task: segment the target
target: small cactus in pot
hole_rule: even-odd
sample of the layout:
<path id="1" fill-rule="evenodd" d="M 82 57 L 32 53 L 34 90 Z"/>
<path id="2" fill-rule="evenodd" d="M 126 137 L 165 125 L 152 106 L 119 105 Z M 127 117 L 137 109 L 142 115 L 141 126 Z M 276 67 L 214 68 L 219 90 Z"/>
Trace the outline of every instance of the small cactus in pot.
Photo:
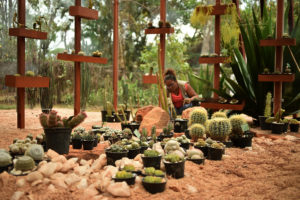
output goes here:
<path id="1" fill-rule="evenodd" d="M 30 157 L 34 159 L 32 160 L 39 161 L 43 160 L 44 154 L 44 150 L 42 146 L 38 144 L 32 144 L 32 146 L 31 144 L 27 150 L 26 150 L 25 154 L 26 156 L 30 156 Z"/>
<path id="2" fill-rule="evenodd" d="M 231 124 L 232 130 L 232 136 L 242 136 L 243 134 L 242 125 L 247 123 L 246 119 L 241 115 L 232 115 L 229 119 Z"/>
<path id="3" fill-rule="evenodd" d="M 196 123 L 200 124 L 205 125 L 206 122 L 208 118 L 207 111 L 203 108 L 199 109 L 195 109 L 190 113 L 189 120 L 189 126 L 190 126 Z"/>
<path id="4" fill-rule="evenodd" d="M 221 118 L 216 118 L 209 120 L 209 122 L 207 124 L 207 131 L 210 137 L 215 140 L 221 141 L 225 141 L 227 140 L 229 135 L 231 132 L 231 125 L 229 119 Z"/>
<path id="5" fill-rule="evenodd" d="M 205 136 L 205 127 L 201 124 L 193 124 L 190 128 L 190 135 L 194 141 L 196 141 L 200 138 L 204 138 Z"/>

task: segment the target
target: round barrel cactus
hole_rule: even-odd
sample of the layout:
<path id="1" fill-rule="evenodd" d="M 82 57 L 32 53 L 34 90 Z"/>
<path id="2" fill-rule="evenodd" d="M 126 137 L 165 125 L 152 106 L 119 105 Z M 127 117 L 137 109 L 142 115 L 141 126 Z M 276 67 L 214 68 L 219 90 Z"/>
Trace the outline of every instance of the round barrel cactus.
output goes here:
<path id="1" fill-rule="evenodd" d="M 222 141 L 226 141 L 228 137 L 231 132 L 231 125 L 229 119 L 221 118 L 213 118 L 215 119 L 211 119 L 207 125 L 207 131 L 210 137 L 215 140 Z"/>
<path id="2" fill-rule="evenodd" d="M 25 155 L 28 156 L 29 156 L 35 160 L 42 160 L 44 156 L 44 151 L 42 146 L 38 144 L 32 144 L 32 146 L 31 144 L 27 150 L 26 149 Z"/>
<path id="3" fill-rule="evenodd" d="M 227 118 L 227 117 L 226 113 L 221 111 L 217 111 L 216 113 L 215 111 L 211 117 L 211 119 L 219 117 L 222 118 Z"/>
<path id="4" fill-rule="evenodd" d="M 6 151 L 1 151 L 0 154 L 0 167 L 5 167 L 11 164 L 12 164 L 12 158 L 9 153 L 5 152 Z"/>
<path id="5" fill-rule="evenodd" d="M 33 159 L 29 156 L 24 156 L 20 157 L 16 160 L 15 167 L 16 170 L 24 171 L 28 171 L 31 170 L 35 167 L 35 163 Z"/>
<path id="6" fill-rule="evenodd" d="M 189 120 L 189 124 L 190 126 L 197 123 L 200 124 L 204 125 L 206 122 L 208 118 L 208 115 L 206 109 L 202 108 L 201 109 L 199 108 L 200 109 L 195 109 L 190 113 Z"/>
<path id="7" fill-rule="evenodd" d="M 241 127 L 242 125 L 247 123 L 247 122 L 243 116 L 239 115 L 233 115 L 229 118 L 232 128 L 232 135 L 243 135 L 243 131 Z"/>
<path id="8" fill-rule="evenodd" d="M 195 140 L 193 141 L 197 141 L 198 138 L 203 138 L 205 134 L 205 127 L 201 124 L 193 124 L 190 129 L 190 133 L 191 137 Z"/>

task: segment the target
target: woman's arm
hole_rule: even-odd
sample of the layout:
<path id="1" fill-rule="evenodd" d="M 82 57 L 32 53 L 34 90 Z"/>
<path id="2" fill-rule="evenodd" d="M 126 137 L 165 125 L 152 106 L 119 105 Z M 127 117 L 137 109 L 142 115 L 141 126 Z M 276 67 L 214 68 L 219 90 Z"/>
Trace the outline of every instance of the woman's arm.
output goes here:
<path id="1" fill-rule="evenodd" d="M 190 98 L 186 98 L 184 101 L 185 103 L 189 103 L 195 99 L 198 98 L 198 95 L 191 86 L 187 83 L 186 84 L 186 91 L 189 97 Z"/>

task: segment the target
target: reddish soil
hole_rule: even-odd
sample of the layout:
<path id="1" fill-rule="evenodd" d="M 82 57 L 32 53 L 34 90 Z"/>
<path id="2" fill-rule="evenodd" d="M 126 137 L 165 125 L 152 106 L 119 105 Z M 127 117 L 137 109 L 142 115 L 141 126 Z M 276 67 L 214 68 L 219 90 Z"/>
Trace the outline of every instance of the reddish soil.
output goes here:
<path id="1" fill-rule="evenodd" d="M 259 129 L 254 129 L 259 137 L 254 138 L 252 148 L 244 149 L 230 148 L 226 149 L 226 153 L 222 161 L 212 161 L 206 160 L 205 165 L 197 165 L 187 161 L 185 165 L 185 177 L 178 180 L 168 177 L 167 188 L 163 193 L 152 195 L 144 190 L 141 184 L 137 183 L 131 189 L 131 197 L 126 199 L 187 199 L 191 200 L 212 199 L 224 200 L 228 199 L 249 200 L 269 199 L 288 200 L 300 200 L 300 140 L 290 141 L 288 137 L 272 135 L 267 131 L 262 131 Z M 26 110 L 26 129 L 22 130 L 16 128 L 17 118 L 15 110 L 0 110 L 0 148 L 4 148 L 8 149 L 8 145 L 11 144 L 14 138 L 25 138 L 28 133 L 32 133 L 35 136 L 43 131 L 39 123 L 38 116 L 40 110 Z M 26 188 L 26 195 L 20 199 L 54 199 L 58 200 L 73 199 L 86 199 L 83 195 L 82 191 L 74 191 L 74 188 L 59 189 L 54 193 L 48 191 L 47 186 L 39 185 L 36 187 Z M 9 175 L 4 179 L 0 179 L 0 199 L 9 200 L 17 189 L 15 183 L 20 177 Z M 92 151 L 75 151 L 71 149 L 68 157 L 76 156 L 87 159 L 92 158 L 96 158 L 103 151 L 104 145 L 98 145 L 97 149 Z M 88 128 L 95 124 L 100 125 L 101 112 L 87 112 L 88 116 L 86 120 L 81 126 Z M 70 109 L 57 109 L 59 114 L 66 116 L 72 115 L 73 111 Z M 125 199 L 123 198 L 114 198 L 109 195 L 100 193 L 105 199 Z M 120 128 L 120 124 L 106 124 L 111 127 Z M 300 134 L 293 134 L 298 137 Z"/>

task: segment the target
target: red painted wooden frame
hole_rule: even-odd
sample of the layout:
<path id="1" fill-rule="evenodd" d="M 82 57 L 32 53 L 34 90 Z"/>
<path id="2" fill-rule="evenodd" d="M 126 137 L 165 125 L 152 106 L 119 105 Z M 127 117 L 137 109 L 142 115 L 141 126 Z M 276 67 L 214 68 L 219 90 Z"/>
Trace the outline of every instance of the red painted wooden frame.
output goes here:
<path id="1" fill-rule="evenodd" d="M 230 57 L 224 57 L 220 56 L 222 57 L 200 57 L 199 59 L 199 63 L 202 64 L 206 63 L 208 64 L 223 63 L 230 63 L 231 61 Z"/>
<path id="2" fill-rule="evenodd" d="M 272 39 L 260 40 L 260 46 L 295 46 L 296 44 L 296 39 L 292 38 L 282 38 L 278 39 Z"/>
<path id="3" fill-rule="evenodd" d="M 295 75 L 293 74 L 272 74 L 268 75 L 258 75 L 258 81 L 263 82 L 293 82 L 295 79 Z"/>
<path id="4" fill-rule="evenodd" d="M 30 29 L 22 28 L 10 28 L 9 31 L 9 35 L 12 36 L 28 38 L 35 39 L 40 39 L 44 40 L 47 39 L 47 32 L 43 32 Z"/>
<path id="5" fill-rule="evenodd" d="M 210 6 L 213 8 L 211 13 L 209 14 L 212 15 L 225 15 L 226 13 L 226 9 L 232 5 L 216 5 L 214 6 Z M 204 6 L 199 8 L 201 9 L 205 12 L 207 12 L 209 6 Z"/>
<path id="6" fill-rule="evenodd" d="M 174 28 L 172 27 L 170 28 L 157 28 L 145 29 L 145 34 L 167 34 L 174 33 Z"/>
<path id="7" fill-rule="evenodd" d="M 98 57 L 88 56 L 83 56 L 74 54 L 70 54 L 61 53 L 57 54 L 57 59 L 61 60 L 77 62 L 85 62 L 92 63 L 107 64 L 107 58 Z"/>
<path id="8" fill-rule="evenodd" d="M 143 75 L 143 83 L 148 84 L 157 84 L 157 77 L 154 75 Z"/>
<path id="9" fill-rule="evenodd" d="M 243 109 L 245 105 L 245 101 L 243 101 L 239 104 L 230 104 L 226 103 L 224 104 L 218 103 L 218 100 L 216 99 L 209 99 L 211 100 L 201 102 L 201 106 L 205 108 L 217 110 L 222 109 L 239 110 L 243 110 Z"/>
<path id="10" fill-rule="evenodd" d="M 41 77 L 37 76 L 33 77 L 27 76 L 22 76 L 6 75 L 5 78 L 5 85 L 9 87 L 20 88 L 38 88 L 49 87 L 49 77 Z"/>
<path id="11" fill-rule="evenodd" d="M 98 18 L 98 11 L 96 10 L 83 7 L 79 6 L 70 6 L 69 9 L 69 14 L 72 16 L 76 16 L 87 19 L 93 20 L 97 20 Z"/>

